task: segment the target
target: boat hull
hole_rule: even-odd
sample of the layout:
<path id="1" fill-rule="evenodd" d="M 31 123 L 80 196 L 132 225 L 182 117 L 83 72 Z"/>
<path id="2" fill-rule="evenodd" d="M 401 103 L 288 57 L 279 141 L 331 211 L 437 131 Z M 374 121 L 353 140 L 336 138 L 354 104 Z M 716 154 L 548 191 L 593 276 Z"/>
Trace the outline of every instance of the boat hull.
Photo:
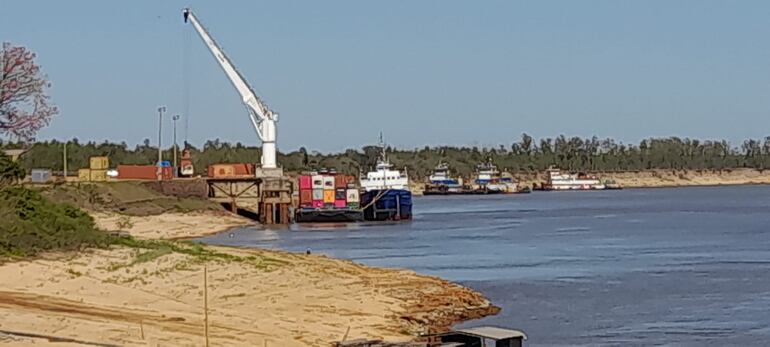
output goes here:
<path id="1" fill-rule="evenodd" d="M 363 215 L 365 221 L 381 221 L 404 220 L 412 220 L 412 195 L 410 191 L 399 189 L 389 189 L 387 190 L 372 190 L 364 192 L 361 196 L 361 204 L 364 208 Z"/>
<path id="2" fill-rule="evenodd" d="M 354 209 L 299 209 L 295 215 L 295 223 L 330 223 L 359 222 L 364 221 L 364 215 L 363 211 Z"/>

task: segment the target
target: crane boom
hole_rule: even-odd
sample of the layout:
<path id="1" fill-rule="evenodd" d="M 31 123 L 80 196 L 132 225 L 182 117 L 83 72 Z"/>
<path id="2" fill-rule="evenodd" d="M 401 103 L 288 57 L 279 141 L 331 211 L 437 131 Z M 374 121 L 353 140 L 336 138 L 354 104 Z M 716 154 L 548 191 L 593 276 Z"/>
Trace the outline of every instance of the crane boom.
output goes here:
<path id="1" fill-rule="evenodd" d="M 277 114 L 270 110 L 267 106 L 257 95 L 241 74 L 235 67 L 230 60 L 198 20 L 189 8 L 183 9 L 183 15 L 185 22 L 190 22 L 224 71 L 226 75 L 240 95 L 248 111 L 251 122 L 262 142 L 262 156 L 261 163 L 263 168 L 268 169 L 273 169 L 277 168 L 276 159 L 276 130 Z"/>

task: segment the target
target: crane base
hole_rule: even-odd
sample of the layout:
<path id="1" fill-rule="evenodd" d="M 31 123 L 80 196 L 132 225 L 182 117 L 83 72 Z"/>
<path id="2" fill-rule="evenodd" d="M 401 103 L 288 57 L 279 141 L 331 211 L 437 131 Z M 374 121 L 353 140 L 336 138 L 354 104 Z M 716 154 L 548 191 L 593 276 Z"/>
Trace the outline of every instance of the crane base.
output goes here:
<path id="1" fill-rule="evenodd" d="M 283 177 L 283 172 L 282 168 L 266 169 L 268 168 L 261 168 L 257 167 L 259 168 L 255 168 L 255 177 L 260 178 L 279 178 Z"/>

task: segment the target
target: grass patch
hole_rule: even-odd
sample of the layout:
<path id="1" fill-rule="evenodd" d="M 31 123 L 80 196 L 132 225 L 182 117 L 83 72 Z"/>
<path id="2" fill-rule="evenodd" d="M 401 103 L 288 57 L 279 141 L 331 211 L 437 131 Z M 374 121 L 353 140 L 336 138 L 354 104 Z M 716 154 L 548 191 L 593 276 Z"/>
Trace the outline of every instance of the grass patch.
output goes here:
<path id="1" fill-rule="evenodd" d="M 37 192 L 20 187 L 8 187 L 0 191 L 0 255 L 9 258 L 21 258 L 33 255 L 43 251 L 58 251 L 75 250 L 84 247 L 101 247 L 110 244 L 109 236 L 95 228 L 93 219 L 86 213 L 79 209 L 67 204 L 55 203 L 45 198 Z"/>

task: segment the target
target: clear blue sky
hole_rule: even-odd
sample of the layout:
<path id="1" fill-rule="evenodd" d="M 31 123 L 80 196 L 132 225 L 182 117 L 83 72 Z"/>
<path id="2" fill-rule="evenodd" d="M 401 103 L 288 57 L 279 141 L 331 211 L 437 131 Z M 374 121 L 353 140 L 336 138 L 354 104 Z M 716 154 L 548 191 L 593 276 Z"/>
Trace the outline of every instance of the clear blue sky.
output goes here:
<path id="1" fill-rule="evenodd" d="M 566 135 L 611 137 L 630 143 L 651 136 L 725 138 L 737 145 L 740 139 L 770 135 L 770 2 L 764 1 L 478 1 L 148 1 L 33 1 L 0 0 L 0 40 L 25 45 L 38 53 L 40 64 L 53 82 L 52 96 L 62 113 L 38 138 L 127 141 L 131 145 L 148 138 L 157 142 L 157 105 L 166 104 L 172 114 L 189 109 L 189 139 L 196 144 L 215 138 L 252 144 L 259 143 L 236 93 L 192 29 L 182 23 L 181 9 L 189 4 L 261 96 L 280 114 L 278 145 L 282 151 L 304 146 L 326 152 L 376 142 L 380 130 L 394 146 L 511 144 L 524 131 L 536 137 Z M 186 70 L 190 101 L 184 104 Z M 182 122 L 178 136 L 185 137 Z"/>

